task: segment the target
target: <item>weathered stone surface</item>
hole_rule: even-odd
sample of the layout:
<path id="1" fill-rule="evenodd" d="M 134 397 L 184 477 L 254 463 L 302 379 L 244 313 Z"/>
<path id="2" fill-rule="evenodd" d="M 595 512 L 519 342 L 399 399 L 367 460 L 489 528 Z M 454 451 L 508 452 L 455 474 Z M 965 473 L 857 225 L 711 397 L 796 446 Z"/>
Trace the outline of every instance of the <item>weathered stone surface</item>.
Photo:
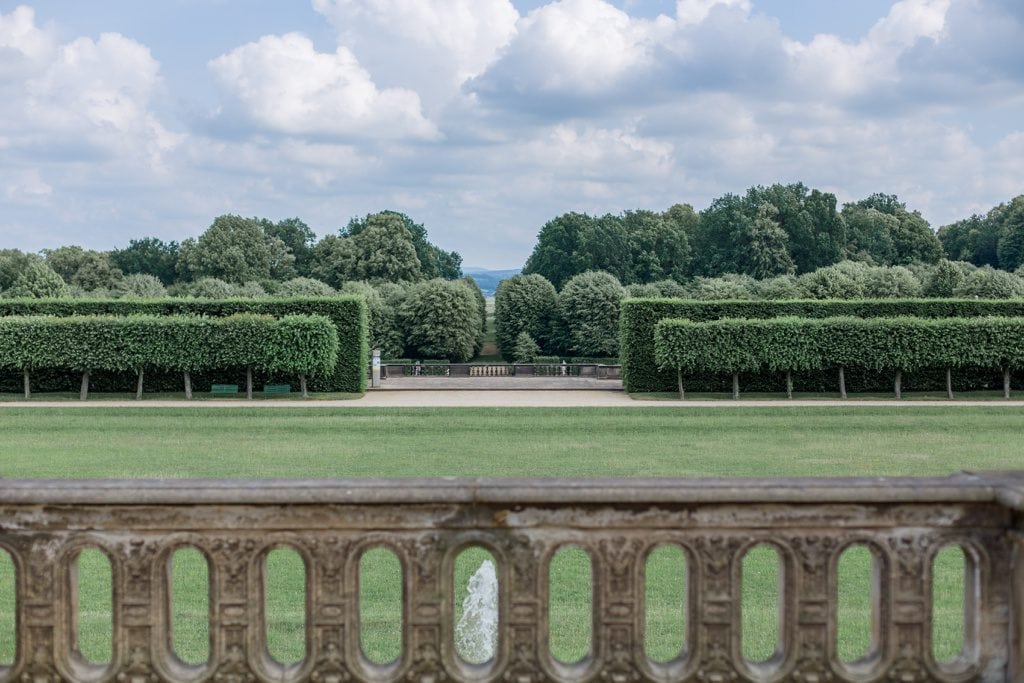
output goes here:
<path id="1" fill-rule="evenodd" d="M 118 681 L 209 680 L 233 683 L 267 680 L 442 682 L 467 679 L 521 683 L 573 679 L 626 683 L 648 680 L 683 680 L 715 683 L 792 680 L 798 683 L 1024 681 L 1022 664 L 1024 601 L 1024 472 L 933 479 L 773 480 L 462 480 L 261 482 L 0 482 L 0 547 L 13 558 L 17 573 L 18 645 L 15 665 L 0 672 L 0 681 Z M 481 668 L 468 667 L 453 653 L 451 575 L 455 555 L 469 544 L 485 547 L 496 558 L 501 586 L 499 644 L 495 660 Z M 584 548 L 593 559 L 595 628 L 592 655 L 577 666 L 560 664 L 547 650 L 547 558 L 566 544 Z M 363 550 L 380 546 L 390 548 L 402 563 L 406 598 L 404 652 L 395 665 L 375 668 L 359 656 L 358 561 Z M 293 547 L 308 563 L 308 658 L 294 667 L 277 667 L 265 654 L 260 568 L 265 554 L 276 547 Z M 643 646 L 644 563 L 651 550 L 667 543 L 683 548 L 691 583 L 686 650 L 679 660 L 662 665 L 647 659 Z M 212 660 L 202 667 L 184 667 L 169 654 L 167 563 L 172 551 L 185 545 L 199 549 L 211 563 Z M 865 545 L 877 560 L 881 613 L 870 657 L 852 668 L 839 661 L 835 645 L 835 573 L 839 556 L 850 545 Z M 88 665 L 73 650 L 75 617 L 68 585 L 77 552 L 95 546 L 110 557 L 114 571 L 115 659 L 106 669 Z M 767 663 L 751 664 L 740 656 L 740 567 L 745 551 L 761 543 L 775 547 L 782 562 L 782 624 L 778 654 Z M 936 663 L 931 656 L 930 561 L 947 544 L 963 547 L 967 561 L 968 630 L 964 658 L 951 665 Z"/>

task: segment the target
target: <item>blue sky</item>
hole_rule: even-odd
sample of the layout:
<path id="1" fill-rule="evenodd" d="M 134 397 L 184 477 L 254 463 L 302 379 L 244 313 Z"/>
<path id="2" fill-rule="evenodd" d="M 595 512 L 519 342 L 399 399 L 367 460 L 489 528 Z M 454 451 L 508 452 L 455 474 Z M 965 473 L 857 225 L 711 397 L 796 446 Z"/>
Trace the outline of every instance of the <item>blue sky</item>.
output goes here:
<path id="1" fill-rule="evenodd" d="M 437 244 L 462 252 L 468 265 L 517 268 L 525 260 L 544 221 L 566 211 L 615 212 L 629 208 L 662 209 L 681 201 L 702 209 L 716 196 L 760 183 L 802 181 L 852 201 L 875 191 L 896 192 L 937 227 L 1024 193 L 1024 3 L 1012 0 L 526 0 L 94 0 L 38 0 L 19 3 L 0 1 L 0 246 L 36 250 L 72 243 L 106 250 L 143 235 L 179 240 L 201 233 L 218 213 L 303 218 L 321 235 L 339 229 L 351 216 L 391 207 L 424 222 Z"/>

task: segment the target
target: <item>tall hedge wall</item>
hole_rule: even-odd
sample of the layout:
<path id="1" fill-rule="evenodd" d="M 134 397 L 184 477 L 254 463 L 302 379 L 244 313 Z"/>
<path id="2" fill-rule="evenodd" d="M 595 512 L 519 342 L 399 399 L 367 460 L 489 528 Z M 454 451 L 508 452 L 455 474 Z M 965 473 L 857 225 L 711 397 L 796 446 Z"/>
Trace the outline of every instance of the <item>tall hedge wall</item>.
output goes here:
<path id="1" fill-rule="evenodd" d="M 174 299 L 148 300 L 98 300 L 76 299 L 40 300 L 0 300 L 0 317 L 45 315 L 63 317 L 79 315 L 104 315 L 125 316 L 132 315 L 224 317 L 247 313 L 272 316 L 278 318 L 290 315 L 317 315 L 329 318 L 336 328 L 339 342 L 337 362 L 333 374 L 313 381 L 313 390 L 355 393 L 363 393 L 366 387 L 369 353 L 367 311 L 363 297 L 347 296 L 329 297 L 275 298 L 208 300 Z"/>
<path id="2" fill-rule="evenodd" d="M 810 319 L 786 317 L 771 319 L 728 319 L 706 322 L 667 319 L 657 323 L 655 337 L 656 357 L 660 366 L 688 373 L 735 373 L 822 370 L 841 367 L 877 370 L 905 370 L 985 367 L 995 369 L 1024 367 L 1024 318 L 851 318 Z"/>
<path id="3" fill-rule="evenodd" d="M 207 318 L 192 316 L 73 316 L 60 318 L 49 316 L 11 316 L 0 319 L 0 367 L 21 370 L 48 369 L 80 371 L 103 370 L 112 371 L 149 370 L 198 371 L 211 368 L 255 368 L 298 375 L 327 375 L 332 373 L 337 359 L 337 333 L 332 321 L 322 316 L 288 316 L 278 319 L 263 315 L 242 314 L 223 318 Z"/>
<path id="4" fill-rule="evenodd" d="M 921 299 L 845 300 L 730 301 L 707 302 L 675 299 L 628 299 L 623 304 L 620 326 L 623 376 L 627 392 L 666 392 L 676 390 L 676 372 L 659 368 L 655 356 L 655 327 L 660 320 L 676 318 L 701 322 L 728 318 L 761 319 L 783 317 L 820 318 L 843 317 L 870 318 L 907 316 L 931 318 L 998 316 L 1003 317 L 1024 317 L 1024 299 L 1000 300 Z M 852 391 L 871 391 L 888 388 L 890 377 L 866 372 L 850 374 L 849 382 Z M 832 376 L 819 376 L 809 372 L 796 377 L 798 389 L 812 391 L 832 388 Z M 982 369 L 973 373 L 963 373 L 958 380 L 964 388 L 976 388 L 998 383 L 999 379 Z M 910 387 L 917 389 L 940 388 L 945 377 L 922 372 L 910 378 Z M 719 390 L 729 379 L 709 377 L 692 390 Z M 763 383 L 765 387 L 778 387 L 777 379 L 764 372 Z M 757 377 L 749 379 L 748 385 L 757 388 Z"/>

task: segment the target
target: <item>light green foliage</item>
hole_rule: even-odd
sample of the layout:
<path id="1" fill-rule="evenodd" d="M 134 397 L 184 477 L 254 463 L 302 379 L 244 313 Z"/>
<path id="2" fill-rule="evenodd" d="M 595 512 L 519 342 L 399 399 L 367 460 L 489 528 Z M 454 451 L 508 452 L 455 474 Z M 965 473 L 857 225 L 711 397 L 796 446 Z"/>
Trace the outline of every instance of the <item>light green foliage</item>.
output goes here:
<path id="1" fill-rule="evenodd" d="M 160 279 L 153 275 L 138 273 L 134 273 L 125 276 L 117 285 L 116 292 L 118 296 L 138 298 L 162 298 L 167 296 L 167 291 Z"/>
<path id="2" fill-rule="evenodd" d="M 234 292 L 233 296 L 245 298 L 261 298 L 267 296 L 267 292 L 261 283 L 256 281 L 251 281 L 238 285 L 233 285 Z"/>
<path id="3" fill-rule="evenodd" d="M 473 293 L 464 283 L 435 279 L 414 285 L 401 305 L 401 316 L 406 334 L 406 344 L 413 357 L 433 359 L 447 359 L 454 362 L 466 362 L 472 358 L 477 347 L 482 323 L 476 298 Z"/>
<path id="4" fill-rule="evenodd" d="M 419 264 L 420 278 L 425 279 L 440 278 L 450 280 L 460 279 L 461 275 L 461 256 L 455 252 L 447 252 L 429 242 L 426 228 L 405 214 L 394 211 L 386 210 L 375 214 L 370 214 L 363 218 L 353 218 L 342 232 L 344 236 L 354 237 L 372 224 L 384 222 L 402 225 L 411 237 Z"/>
<path id="5" fill-rule="evenodd" d="M 986 266 L 976 270 L 968 275 L 960 285 L 954 288 L 954 295 L 958 297 L 973 297 L 991 299 L 1004 299 L 1024 296 L 1024 279 L 1012 273 Z"/>
<path id="6" fill-rule="evenodd" d="M 623 378 L 629 392 L 672 391 L 677 387 L 675 373 L 659 369 L 655 358 L 654 339 L 655 326 L 659 321 L 670 318 L 686 319 L 699 322 L 731 318 L 760 319 L 791 316 L 805 318 L 849 317 L 866 318 L 905 316 L 928 318 L 967 318 L 987 316 L 1010 317 L 1024 317 L 1024 300 L 1018 299 L 1001 301 L 993 300 L 933 299 L 840 300 L 826 301 L 803 300 L 783 301 L 728 301 L 704 302 L 673 299 L 633 299 L 623 302 L 621 327 Z"/>
<path id="7" fill-rule="evenodd" d="M 139 315 L 162 316 L 201 316 L 205 319 L 218 319 L 241 313 L 263 314 L 281 318 L 291 315 L 305 315 L 322 316 L 330 320 L 335 329 L 338 342 L 338 359 L 332 374 L 315 378 L 313 390 L 361 393 L 365 390 L 367 365 L 369 361 L 366 304 L 361 297 L 338 296 L 324 297 L 279 299 L 269 298 L 260 299 L 200 300 L 175 299 L 153 300 L 94 300 L 0 301 L 0 323 L 8 316 L 128 316 Z M 198 353 L 207 347 L 198 334 L 183 334 L 171 346 L 187 348 L 197 344 Z"/>
<path id="8" fill-rule="evenodd" d="M 307 296 L 333 296 L 337 292 L 331 286 L 318 280 L 306 277 L 298 277 L 281 283 L 274 295 L 286 297 Z"/>
<path id="9" fill-rule="evenodd" d="M 42 260 L 38 255 L 25 253 L 15 249 L 0 249 L 0 295 L 11 288 L 14 283 L 26 268 L 30 262 Z"/>
<path id="10" fill-rule="evenodd" d="M 937 265 L 931 272 L 924 288 L 924 294 L 929 297 L 952 297 L 957 289 L 965 283 L 966 276 L 962 268 L 955 262 L 943 259 Z"/>
<path id="11" fill-rule="evenodd" d="M 208 229 L 197 239 L 188 239 L 180 245 L 178 266 L 179 274 L 193 278 L 210 277 L 219 278 L 230 283 L 240 283 L 267 278 L 283 279 L 294 275 L 294 257 L 279 238 L 266 236 L 260 220 L 232 215 L 224 215 L 216 218 Z"/>
<path id="12" fill-rule="evenodd" d="M 613 356 L 619 353 L 618 326 L 619 314 L 624 291 L 618 280 L 607 272 L 584 272 L 569 280 L 559 294 L 558 305 L 560 316 L 567 328 L 570 349 L 584 356 Z"/>
<path id="13" fill-rule="evenodd" d="M 513 357 L 519 336 L 525 332 L 535 341 L 545 342 L 550 338 L 552 321 L 557 314 L 558 295 L 553 285 L 541 275 L 532 274 L 515 276 L 502 281 L 496 290 L 494 318 L 496 339 L 503 356 L 507 359 Z"/>
<path id="14" fill-rule="evenodd" d="M 218 278 L 210 277 L 205 277 L 183 286 L 179 290 L 180 293 L 186 296 L 205 299 L 224 299 L 236 296 L 236 288 L 229 283 Z"/>
<path id="15" fill-rule="evenodd" d="M 824 318 L 727 319 L 708 322 L 682 320 L 664 320 L 658 323 L 655 333 L 655 354 L 660 367 L 681 369 L 684 374 L 818 370 L 836 367 L 913 370 L 922 368 L 1001 367 L 1021 367 L 1024 362 L 1024 318 L 960 318 L 932 319 L 903 317 L 899 318 Z"/>
<path id="16" fill-rule="evenodd" d="M 109 254 L 91 250 L 85 250 L 77 246 L 66 246 L 51 250 L 43 250 L 48 265 L 70 286 L 80 287 L 86 291 L 114 289 L 122 276 L 122 271 L 114 266 Z"/>
<path id="17" fill-rule="evenodd" d="M 855 299 L 864 297 L 864 284 L 861 277 L 861 269 L 849 262 L 842 263 L 818 269 L 813 272 L 802 275 L 798 280 L 799 285 L 807 297 L 817 299 Z"/>
<path id="18" fill-rule="evenodd" d="M 916 262 L 935 263 L 944 255 L 938 237 L 918 211 L 908 211 L 905 204 L 894 195 L 876 193 L 858 202 L 845 205 L 842 214 L 850 230 L 851 242 L 848 248 L 849 255 L 864 254 L 879 265 L 898 265 Z"/>
<path id="19" fill-rule="evenodd" d="M 790 300 L 804 298 L 806 294 L 798 283 L 797 278 L 790 275 L 784 275 L 773 278 L 757 281 L 754 287 L 755 298 L 765 300 Z"/>
<path id="20" fill-rule="evenodd" d="M 542 351 L 534 339 L 530 336 L 528 332 L 524 331 L 518 335 L 512 356 L 515 363 L 534 363 Z"/>
<path id="21" fill-rule="evenodd" d="M 688 288 L 689 297 L 696 300 L 709 301 L 751 299 L 757 283 L 751 276 L 728 274 L 713 278 L 697 277 L 690 284 Z"/>
<path id="22" fill-rule="evenodd" d="M 397 215 L 390 213 L 370 215 L 366 220 L 366 227 L 351 238 L 353 246 L 352 268 L 346 279 L 394 282 L 415 282 L 422 279 L 422 272 L 412 235 Z"/>
<path id="23" fill-rule="evenodd" d="M 864 280 L 863 292 L 866 298 L 912 298 L 921 296 L 923 288 L 921 283 L 911 270 L 902 266 L 892 266 L 890 267 L 874 267 L 866 268 L 863 276 Z"/>
<path id="24" fill-rule="evenodd" d="M 66 297 L 70 295 L 70 290 L 62 278 L 40 259 L 30 259 L 24 266 L 12 284 L 10 288 L 3 292 L 4 297 L 12 299 L 25 298 L 44 299 Z"/>
<path id="25" fill-rule="evenodd" d="M 252 367 L 273 372 L 328 375 L 337 361 L 338 332 L 327 318 L 312 316 L 287 316 L 280 319 L 249 314 L 241 314 L 224 318 L 204 318 L 177 316 L 142 316 L 0 317 L 0 366 L 11 369 L 90 370 L 117 371 L 147 369 L 194 371 L 210 368 Z"/>

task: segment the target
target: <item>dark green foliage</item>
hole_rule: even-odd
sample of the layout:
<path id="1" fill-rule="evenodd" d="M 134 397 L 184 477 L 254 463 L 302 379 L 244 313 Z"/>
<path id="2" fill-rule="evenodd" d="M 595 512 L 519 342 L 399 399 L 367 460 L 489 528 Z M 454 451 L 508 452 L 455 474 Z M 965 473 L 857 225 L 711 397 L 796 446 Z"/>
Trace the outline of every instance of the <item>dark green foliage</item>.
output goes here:
<path id="1" fill-rule="evenodd" d="M 569 280 L 559 294 L 558 305 L 560 317 L 567 329 L 569 350 L 586 356 L 615 356 L 619 347 L 618 324 L 621 304 L 625 292 L 618 280 L 606 272 L 584 272 Z"/>
<path id="2" fill-rule="evenodd" d="M 631 392 L 675 391 L 676 387 L 675 372 L 658 369 L 655 357 L 654 334 L 656 324 L 661 320 L 673 318 L 702 322 L 729 318 L 762 319 L 784 317 L 819 318 L 843 317 L 872 318 L 907 316 L 926 318 L 968 318 L 988 316 L 1011 317 L 1024 317 L 1024 300 L 911 299 L 814 301 L 810 300 L 768 301 L 731 301 L 703 302 L 672 299 L 630 299 L 622 303 L 621 332 L 621 357 L 625 387 Z"/>
<path id="3" fill-rule="evenodd" d="M 929 297 L 948 298 L 953 296 L 958 288 L 962 286 L 966 278 L 963 269 L 954 262 L 945 259 L 940 261 L 929 277 L 924 290 L 924 294 Z"/>
<path id="4" fill-rule="evenodd" d="M 860 201 L 845 205 L 842 213 L 850 233 L 850 244 L 848 251 L 852 257 L 862 253 L 879 265 L 897 265 L 917 262 L 936 263 L 943 255 L 942 245 L 934 232 L 918 211 L 908 211 L 905 204 L 894 195 L 876 193 Z"/>
<path id="5" fill-rule="evenodd" d="M 11 316 L 0 318 L 0 367 L 21 370 L 43 369 L 81 371 L 90 370 L 122 371 L 131 370 L 155 370 L 194 371 L 240 367 L 251 367 L 270 372 L 305 375 L 330 375 L 337 361 L 338 333 L 331 321 L 322 316 L 286 316 L 280 319 L 252 314 L 239 314 L 223 318 L 139 315 L 119 316 L 74 316 L 61 318 L 46 316 Z"/>
<path id="6" fill-rule="evenodd" d="M 975 318 L 835 318 L 813 319 L 786 317 L 770 319 L 728 319 L 706 322 L 667 319 L 657 323 L 655 334 L 656 360 L 662 368 L 682 369 L 683 374 L 740 373 L 821 370 L 839 367 L 872 370 L 917 370 L 927 368 L 1018 368 L 1024 365 L 1024 318 L 979 317 Z"/>
<path id="7" fill-rule="evenodd" d="M 156 277 L 166 286 L 172 284 L 176 278 L 176 264 L 178 256 L 178 244 L 173 241 L 166 243 L 157 238 L 145 238 L 130 241 L 128 246 L 123 249 L 116 249 L 110 253 L 111 262 L 126 275 L 135 274 L 144 274 Z"/>
<path id="8" fill-rule="evenodd" d="M 103 315 L 202 316 L 210 318 L 221 318 L 244 313 L 272 316 L 276 318 L 292 315 L 310 315 L 326 317 L 334 324 L 339 342 L 337 362 L 331 375 L 319 378 L 314 384 L 314 390 L 359 393 L 365 392 L 366 370 L 369 361 L 366 304 L 362 297 L 340 296 L 327 298 L 198 300 L 180 299 L 145 300 L 26 300 L 0 301 L 0 321 L 9 316 L 46 316 L 65 317 L 85 315 Z"/>
<path id="9" fill-rule="evenodd" d="M 274 223 L 265 219 L 261 221 L 265 235 L 271 238 L 277 238 L 283 243 L 294 258 L 294 269 L 299 277 L 309 277 L 312 260 L 313 246 L 316 241 L 316 235 L 309 226 L 300 219 L 296 217 L 287 219 Z"/>
<path id="10" fill-rule="evenodd" d="M 494 313 L 496 339 L 501 353 L 506 360 L 513 357 L 519 336 L 525 332 L 535 341 L 539 341 L 546 347 L 551 334 L 552 321 L 557 314 L 557 294 L 553 285 L 540 274 L 519 275 L 503 280 L 498 286 L 495 296 L 495 308 Z"/>
<path id="11" fill-rule="evenodd" d="M 401 315 L 406 333 L 406 346 L 411 356 L 420 358 L 447 359 L 453 362 L 465 362 L 473 358 L 481 332 L 480 312 L 473 292 L 464 283 L 436 279 L 420 283 L 411 288 L 401 307 Z"/>

